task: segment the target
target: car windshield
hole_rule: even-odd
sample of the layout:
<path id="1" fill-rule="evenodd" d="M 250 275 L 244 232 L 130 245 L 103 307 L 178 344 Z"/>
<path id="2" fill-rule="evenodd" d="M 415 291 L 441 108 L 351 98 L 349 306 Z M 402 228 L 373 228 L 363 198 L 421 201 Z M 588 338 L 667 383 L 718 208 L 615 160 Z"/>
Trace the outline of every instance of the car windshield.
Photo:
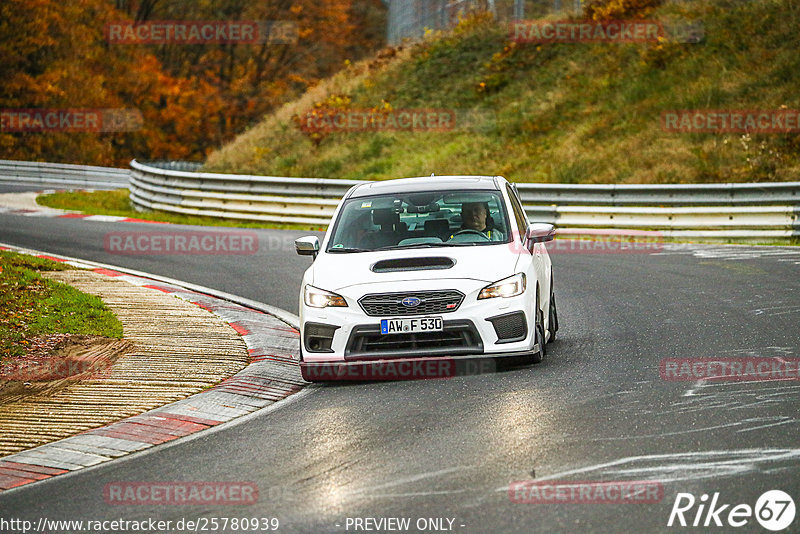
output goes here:
<path id="1" fill-rule="evenodd" d="M 339 214 L 326 250 L 333 253 L 367 252 L 377 250 L 436 247 L 489 245 L 508 242 L 508 219 L 502 198 L 498 191 L 477 191 L 472 190 L 381 195 L 347 200 Z"/>

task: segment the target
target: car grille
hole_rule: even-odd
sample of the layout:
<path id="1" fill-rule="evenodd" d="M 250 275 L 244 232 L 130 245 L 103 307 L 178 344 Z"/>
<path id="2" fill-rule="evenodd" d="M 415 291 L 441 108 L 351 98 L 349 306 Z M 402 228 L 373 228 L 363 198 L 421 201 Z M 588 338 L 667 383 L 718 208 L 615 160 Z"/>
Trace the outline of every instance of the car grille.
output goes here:
<path id="1" fill-rule="evenodd" d="M 361 325 L 354 328 L 349 339 L 345 353 L 345 360 L 360 359 L 398 357 L 427 357 L 441 355 L 477 354 L 483 353 L 483 345 L 480 337 L 473 323 L 468 320 L 444 321 L 443 331 L 406 334 L 380 334 L 380 326 L 368 325 Z"/>
<path id="2" fill-rule="evenodd" d="M 455 290 L 444 290 L 440 291 L 414 291 L 398 293 L 374 294 L 366 295 L 357 301 L 365 313 L 370 316 L 401 316 L 420 315 L 438 313 L 449 313 L 457 310 L 464 298 L 464 294 Z M 402 304 L 403 299 L 408 297 L 417 297 L 421 302 L 417 307 L 407 307 Z"/>

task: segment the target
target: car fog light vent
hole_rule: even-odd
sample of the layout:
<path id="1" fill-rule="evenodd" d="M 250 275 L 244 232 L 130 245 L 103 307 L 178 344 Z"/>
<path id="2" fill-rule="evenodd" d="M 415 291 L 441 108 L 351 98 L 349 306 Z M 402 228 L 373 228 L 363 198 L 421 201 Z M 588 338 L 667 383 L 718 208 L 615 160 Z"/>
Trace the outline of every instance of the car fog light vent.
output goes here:
<path id="1" fill-rule="evenodd" d="M 498 339 L 497 343 L 506 343 L 524 340 L 527 336 L 528 332 L 526 318 L 524 312 L 520 311 L 498 316 L 487 319 L 493 326 Z"/>
<path id="2" fill-rule="evenodd" d="M 304 347 L 307 352 L 333 352 L 331 348 L 334 334 L 339 327 L 335 326 L 309 322 L 304 325 Z"/>

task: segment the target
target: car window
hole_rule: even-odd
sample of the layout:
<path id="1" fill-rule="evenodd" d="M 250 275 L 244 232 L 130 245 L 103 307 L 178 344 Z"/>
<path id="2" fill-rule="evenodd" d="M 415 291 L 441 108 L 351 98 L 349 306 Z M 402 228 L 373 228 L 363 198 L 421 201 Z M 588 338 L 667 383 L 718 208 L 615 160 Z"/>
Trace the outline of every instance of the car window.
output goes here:
<path id="1" fill-rule="evenodd" d="M 527 229 L 528 222 L 527 221 L 527 216 L 515 192 L 509 183 L 505 185 L 511 202 L 514 215 L 515 220 L 516 218 L 517 229 L 521 240 Z"/>
<path id="2" fill-rule="evenodd" d="M 355 252 L 389 248 L 478 245 L 507 242 L 509 234 L 508 214 L 499 191 L 456 191 L 382 195 L 351 199 L 345 202 L 334 224 L 327 251 Z M 465 220 L 463 213 L 467 212 L 470 217 L 477 204 L 486 217 L 478 217 L 480 229 L 472 228 L 479 225 L 471 218 Z"/>

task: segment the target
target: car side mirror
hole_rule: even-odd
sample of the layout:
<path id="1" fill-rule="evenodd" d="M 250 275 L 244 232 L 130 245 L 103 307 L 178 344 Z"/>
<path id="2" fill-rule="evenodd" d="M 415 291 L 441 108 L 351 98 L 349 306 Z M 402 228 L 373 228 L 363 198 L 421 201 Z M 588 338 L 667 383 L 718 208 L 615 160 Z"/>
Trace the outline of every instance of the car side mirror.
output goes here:
<path id="1" fill-rule="evenodd" d="M 295 247 L 298 255 L 312 255 L 315 260 L 320 248 L 319 240 L 317 236 L 304 236 L 306 237 L 301 237 L 295 240 Z"/>
<path id="2" fill-rule="evenodd" d="M 555 229 L 554 225 L 547 223 L 532 223 L 527 226 L 525 237 L 526 237 L 526 245 L 529 250 L 532 250 L 535 243 L 541 243 L 551 241 L 554 239 L 555 233 Z"/>

